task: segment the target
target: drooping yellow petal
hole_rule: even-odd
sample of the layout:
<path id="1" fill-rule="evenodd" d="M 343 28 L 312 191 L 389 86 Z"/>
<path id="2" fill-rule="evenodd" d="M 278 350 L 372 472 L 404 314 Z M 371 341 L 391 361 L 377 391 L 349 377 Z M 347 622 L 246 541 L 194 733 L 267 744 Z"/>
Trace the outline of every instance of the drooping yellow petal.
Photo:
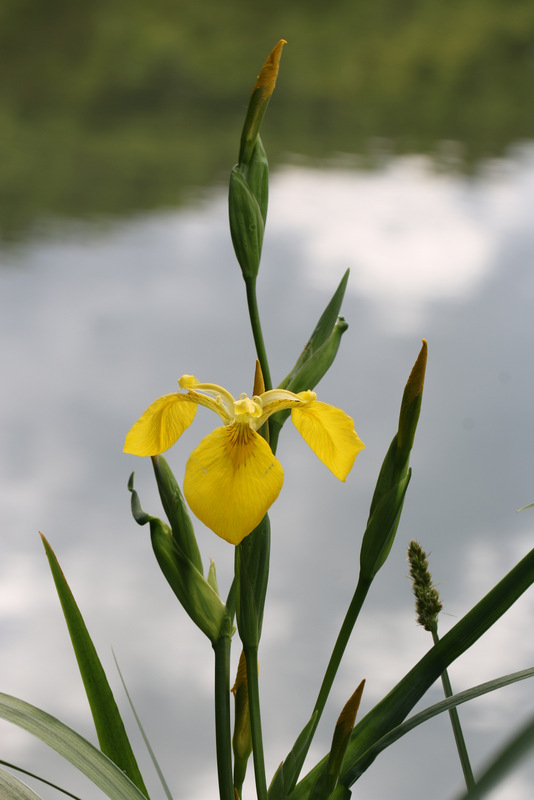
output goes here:
<path id="1" fill-rule="evenodd" d="M 197 406 L 193 398 L 186 394 L 173 393 L 159 398 L 148 407 L 139 419 L 132 427 L 126 437 L 124 452 L 140 456 L 151 456 L 160 454 L 172 446 L 194 419 Z"/>
<path id="2" fill-rule="evenodd" d="M 187 462 L 184 483 L 184 494 L 190 507 L 197 517 L 220 537 L 236 545 L 257 526 L 280 492 L 283 482 L 283 469 L 265 440 L 248 426 L 236 424 L 218 428 L 203 439 L 199 446 L 194 450 Z"/>
<path id="3" fill-rule="evenodd" d="M 332 472 L 335 476 L 344 481 L 351 469 L 357 455 L 365 446 L 356 433 L 352 419 L 342 410 L 319 401 L 313 401 L 295 406 L 291 412 L 292 421 L 299 432 L 318 457 Z"/>

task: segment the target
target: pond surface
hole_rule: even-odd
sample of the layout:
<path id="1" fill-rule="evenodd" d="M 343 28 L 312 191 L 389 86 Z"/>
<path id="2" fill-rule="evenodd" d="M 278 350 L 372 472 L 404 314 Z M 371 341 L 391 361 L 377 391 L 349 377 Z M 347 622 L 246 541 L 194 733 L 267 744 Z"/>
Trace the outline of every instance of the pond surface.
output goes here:
<path id="1" fill-rule="evenodd" d="M 352 271 L 342 313 L 350 324 L 334 366 L 318 388 L 319 397 L 350 412 L 366 445 L 345 485 L 337 482 L 288 425 L 277 452 L 285 470 L 285 485 L 272 511 L 272 565 L 260 664 L 268 770 L 272 774 L 309 716 L 329 654 L 356 581 L 360 542 L 378 469 L 394 433 L 403 386 L 425 336 L 430 348 L 422 415 L 412 458 L 413 475 L 395 545 L 373 588 L 346 655 L 312 757 L 327 751 L 336 714 L 362 678 L 367 678 L 361 713 L 368 711 L 431 646 L 428 634 L 415 626 L 405 553 L 413 537 L 431 554 L 430 567 L 445 605 L 439 628 L 443 634 L 532 547 L 534 511 L 515 512 L 534 499 L 534 390 L 532 309 L 534 297 L 534 145 L 524 145 L 502 160 L 486 163 L 473 178 L 440 172 L 423 156 L 390 159 L 377 171 L 288 167 L 274 173 L 258 294 L 275 383 L 288 372 L 347 267 Z M 132 469 L 144 509 L 161 514 L 149 462 L 121 454 L 126 430 L 152 400 L 175 389 L 182 373 L 224 385 L 235 394 L 251 389 L 254 362 L 242 282 L 228 235 L 225 190 L 216 189 L 191 206 L 98 225 L 66 224 L 4 252 L 0 281 L 1 368 L 4 388 L 0 399 L 2 544 L 0 568 L 1 689 L 37 704 L 90 737 L 89 713 L 38 533 L 41 529 L 55 549 L 111 678 L 130 730 L 135 730 L 114 666 L 112 648 L 175 798 L 209 800 L 216 796 L 211 707 L 212 649 L 190 622 L 158 572 L 145 528 L 137 527 L 130 515 L 126 483 Z M 461 789 L 462 781 L 447 720 L 443 717 L 383 754 L 361 781 L 362 797 L 427 799 L 430 784 L 447 800 Z M 530 591 L 473 651 L 450 668 L 455 691 L 534 664 L 531 628 L 534 599 Z M 476 773 L 487 757 L 533 711 L 531 685 L 522 684 L 462 707 L 461 716 Z M 100 795 L 24 734 L 2 724 L 2 757 L 56 780 L 87 800 Z M 215 560 L 222 594 L 228 590 L 234 550 L 198 523 L 196 527 L 203 558 Z M 180 480 L 188 453 L 214 425 L 210 415 L 202 413 L 167 457 Z M 528 761 L 493 798 L 531 799 L 534 773 Z M 158 786 L 146 757 L 139 757 L 148 784 Z M 428 694 L 428 704 L 441 698 L 438 686 Z"/>

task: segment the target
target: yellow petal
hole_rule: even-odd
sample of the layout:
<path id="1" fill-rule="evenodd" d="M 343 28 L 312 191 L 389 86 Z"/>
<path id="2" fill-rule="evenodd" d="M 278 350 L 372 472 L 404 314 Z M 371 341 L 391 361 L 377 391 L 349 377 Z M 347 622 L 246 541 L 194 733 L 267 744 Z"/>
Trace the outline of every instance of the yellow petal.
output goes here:
<path id="1" fill-rule="evenodd" d="M 184 493 L 190 507 L 197 517 L 220 537 L 236 545 L 257 526 L 280 492 L 283 482 L 283 469 L 265 440 L 247 425 L 235 424 L 218 428 L 207 436 L 193 452 L 187 462 L 184 483 Z"/>
<path id="2" fill-rule="evenodd" d="M 357 455 L 365 446 L 356 433 L 352 419 L 342 410 L 317 400 L 294 407 L 291 412 L 292 420 L 299 432 L 318 457 L 332 472 L 335 476 L 344 481 L 351 469 Z"/>
<path id="3" fill-rule="evenodd" d="M 138 420 L 132 427 L 126 437 L 124 452 L 140 456 L 152 456 L 162 453 L 173 445 L 193 420 L 195 415 L 197 406 L 192 397 L 185 394 L 174 393 L 161 397 L 149 406 Z"/>

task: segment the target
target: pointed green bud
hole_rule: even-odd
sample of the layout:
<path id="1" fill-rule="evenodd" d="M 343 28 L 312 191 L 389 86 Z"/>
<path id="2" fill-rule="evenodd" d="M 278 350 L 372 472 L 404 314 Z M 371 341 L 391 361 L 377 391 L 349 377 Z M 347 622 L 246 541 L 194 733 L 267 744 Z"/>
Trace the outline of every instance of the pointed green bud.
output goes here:
<path id="1" fill-rule="evenodd" d="M 411 475 L 411 469 L 405 476 L 394 484 L 392 488 L 380 497 L 369 518 L 362 542 L 360 554 L 360 577 L 362 581 L 370 583 L 385 562 L 392 547 L 398 526 L 405 496 Z"/>
<path id="2" fill-rule="evenodd" d="M 327 766 L 327 772 L 331 777 L 336 784 L 340 774 L 343 760 L 350 738 L 351 733 L 355 723 L 365 684 L 365 680 L 362 680 L 356 690 L 346 703 L 340 715 L 336 724 Z"/>
<path id="3" fill-rule="evenodd" d="M 265 111 L 275 87 L 279 69 L 279 64 L 285 40 L 281 39 L 273 49 L 262 67 L 252 91 L 242 132 L 240 145 L 239 160 L 239 166 L 248 166 L 255 146 Z"/>
<path id="4" fill-rule="evenodd" d="M 183 496 L 176 480 L 167 462 L 162 455 L 152 456 L 152 462 L 162 504 L 172 529 L 173 534 L 179 546 L 199 572 L 203 573 L 203 566 L 192 523 Z"/>
<path id="5" fill-rule="evenodd" d="M 269 186 L 269 172 L 267 156 L 260 137 L 258 136 L 246 174 L 246 181 L 258 203 L 264 224 L 265 224 L 267 215 Z"/>
<path id="6" fill-rule="evenodd" d="M 410 454 L 413 444 L 421 406 L 427 357 L 427 343 L 423 338 L 423 345 L 410 374 L 404 390 L 400 409 L 398 430 L 392 441 L 381 468 L 377 482 L 371 506 L 371 513 L 381 496 L 387 492 L 394 484 L 398 480 L 406 474 L 408 467 Z"/>
<path id="7" fill-rule="evenodd" d="M 421 407 L 428 351 L 426 339 L 422 339 L 422 347 L 408 380 L 404 392 L 399 416 L 398 435 L 398 448 L 397 459 L 398 469 L 406 471 L 410 454 L 413 444 Z"/>
<path id="8" fill-rule="evenodd" d="M 267 514 L 257 527 L 235 547 L 236 613 L 239 635 L 244 645 L 251 647 L 257 647 L 260 641 L 264 607 L 267 587 L 270 556 L 270 522 Z"/>
<path id="9" fill-rule="evenodd" d="M 246 664 L 244 651 L 241 651 L 235 683 L 231 690 L 234 696 L 235 703 L 234 728 L 232 743 L 235 758 L 234 769 L 234 783 L 235 787 L 241 787 L 245 778 L 247 763 L 252 751 L 252 739 L 250 721 Z"/>
<path id="10" fill-rule="evenodd" d="M 159 565 L 171 588 L 190 617 L 213 643 L 223 636 L 232 635 L 233 631 L 232 621 L 224 604 L 214 589 L 181 548 L 168 525 L 158 518 L 143 512 L 137 492 L 133 489 L 133 472 L 127 485 L 132 495 L 132 514 L 139 525 L 149 524 L 152 546 Z"/>
<path id="11" fill-rule="evenodd" d="M 355 722 L 365 684 L 363 679 L 345 705 L 336 723 L 330 751 L 326 764 L 319 776 L 309 796 L 309 800 L 324 800 L 333 796 L 342 798 L 348 795 L 341 789 L 339 793 L 335 793 L 342 767 L 344 758 Z"/>
<path id="12" fill-rule="evenodd" d="M 229 188 L 229 218 L 232 243 L 246 283 L 255 280 L 257 276 L 260 263 L 264 230 L 264 222 L 259 204 L 247 182 L 243 173 L 239 167 L 235 166 L 231 173 Z"/>

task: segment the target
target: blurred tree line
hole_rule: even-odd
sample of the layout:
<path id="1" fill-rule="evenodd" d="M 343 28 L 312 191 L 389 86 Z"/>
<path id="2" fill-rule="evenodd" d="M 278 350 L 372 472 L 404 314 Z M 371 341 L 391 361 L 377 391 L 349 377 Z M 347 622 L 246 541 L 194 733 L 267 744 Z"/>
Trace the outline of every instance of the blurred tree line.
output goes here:
<path id="1" fill-rule="evenodd" d="M 272 165 L 296 155 L 304 159 L 323 160 L 340 153 L 358 156 L 361 164 L 370 163 L 385 147 L 390 153 L 423 152 L 440 154 L 443 142 L 455 142 L 459 160 L 467 170 L 484 157 L 501 155 L 515 142 L 534 138 L 532 91 L 534 83 L 534 4 L 529 0 L 328 0 L 262 0 L 254 3 L 241 0 L 150 0 L 0 0 L 0 235 L 8 237 L 26 229 L 43 217 L 110 215 L 179 204 L 194 189 L 225 179 L 236 158 L 240 127 L 253 80 L 267 54 L 280 37 L 287 39 L 278 87 L 263 132 Z"/>

